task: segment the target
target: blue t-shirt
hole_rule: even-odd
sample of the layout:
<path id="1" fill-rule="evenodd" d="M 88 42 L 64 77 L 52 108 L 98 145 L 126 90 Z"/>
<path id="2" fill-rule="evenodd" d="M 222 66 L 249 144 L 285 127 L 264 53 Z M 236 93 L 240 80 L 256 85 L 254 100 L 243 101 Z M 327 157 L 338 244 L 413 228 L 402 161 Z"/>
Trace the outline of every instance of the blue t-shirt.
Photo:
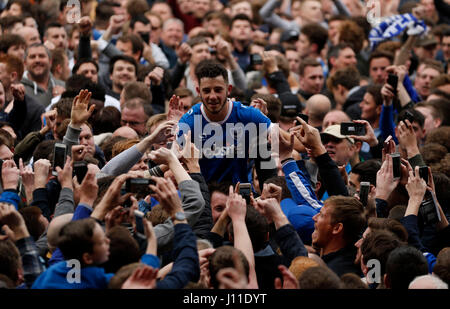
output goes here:
<path id="1" fill-rule="evenodd" d="M 180 144 L 183 145 L 181 135 L 191 130 L 191 140 L 201 152 L 200 160 L 199 160 L 201 171 L 207 182 L 212 181 L 222 181 L 227 180 L 235 183 L 239 182 L 244 183 L 248 183 L 247 170 L 247 159 L 254 158 L 258 155 L 265 158 L 270 154 L 270 150 L 258 149 L 257 138 L 259 133 L 259 138 L 267 138 L 271 125 L 271 120 L 255 108 L 246 106 L 239 102 L 233 102 L 229 100 L 226 104 L 228 104 L 228 113 L 224 120 L 220 122 L 213 122 L 209 120 L 204 111 L 202 103 L 197 104 L 190 109 L 180 120 L 178 125 L 179 129 L 178 135 Z"/>

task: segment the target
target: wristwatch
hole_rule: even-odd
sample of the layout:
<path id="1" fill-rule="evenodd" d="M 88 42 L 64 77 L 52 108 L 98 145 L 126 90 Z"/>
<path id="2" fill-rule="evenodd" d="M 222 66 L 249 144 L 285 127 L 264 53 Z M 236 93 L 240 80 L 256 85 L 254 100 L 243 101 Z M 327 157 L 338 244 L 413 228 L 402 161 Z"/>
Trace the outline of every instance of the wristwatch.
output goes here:
<path id="1" fill-rule="evenodd" d="M 176 212 L 172 217 L 172 221 L 176 221 L 174 220 L 181 221 L 186 220 L 186 216 L 184 212 Z"/>

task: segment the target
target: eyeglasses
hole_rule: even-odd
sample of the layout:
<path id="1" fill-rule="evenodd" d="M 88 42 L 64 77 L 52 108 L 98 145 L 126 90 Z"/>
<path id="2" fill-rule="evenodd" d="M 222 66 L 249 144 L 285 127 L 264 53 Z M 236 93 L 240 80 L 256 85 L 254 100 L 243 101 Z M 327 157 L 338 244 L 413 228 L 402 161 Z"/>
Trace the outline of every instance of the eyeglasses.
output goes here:
<path id="1" fill-rule="evenodd" d="M 135 126 L 140 125 L 145 123 L 146 121 L 141 122 L 133 121 L 121 120 L 121 125 L 124 126 L 128 124 L 130 126 Z"/>
<path id="2" fill-rule="evenodd" d="M 152 26 L 151 29 L 153 31 L 159 30 L 161 27 L 158 27 Z"/>

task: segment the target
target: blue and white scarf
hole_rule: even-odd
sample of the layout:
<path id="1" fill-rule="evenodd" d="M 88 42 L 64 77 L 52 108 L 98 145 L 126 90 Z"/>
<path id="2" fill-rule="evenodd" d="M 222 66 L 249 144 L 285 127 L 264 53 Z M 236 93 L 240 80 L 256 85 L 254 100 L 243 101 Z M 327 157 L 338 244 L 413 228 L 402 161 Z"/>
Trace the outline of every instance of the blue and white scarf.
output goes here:
<path id="1" fill-rule="evenodd" d="M 389 17 L 382 22 L 377 26 L 371 29 L 369 36 L 370 45 L 372 52 L 376 47 L 376 46 L 384 41 L 397 36 L 401 34 L 408 27 L 407 35 L 420 35 L 426 33 L 427 27 L 423 21 L 418 19 L 414 16 L 412 14 L 408 13 L 409 14 L 397 15 Z"/>

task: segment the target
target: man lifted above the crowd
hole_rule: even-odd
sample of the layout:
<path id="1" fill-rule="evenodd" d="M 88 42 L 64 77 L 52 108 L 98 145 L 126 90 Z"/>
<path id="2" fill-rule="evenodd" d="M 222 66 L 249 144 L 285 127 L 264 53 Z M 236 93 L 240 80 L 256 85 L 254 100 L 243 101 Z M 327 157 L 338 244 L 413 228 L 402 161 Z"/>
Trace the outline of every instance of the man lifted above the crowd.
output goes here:
<path id="1" fill-rule="evenodd" d="M 179 120 L 179 137 L 191 130 L 191 138 L 203 156 L 200 160 L 201 171 L 207 181 L 215 180 L 220 181 L 229 180 L 235 183 L 239 182 L 244 183 L 249 182 L 247 164 L 249 157 L 257 159 L 270 160 L 270 149 L 258 149 L 258 156 L 252 156 L 253 152 L 250 149 L 250 145 L 255 146 L 263 144 L 269 133 L 272 139 L 272 148 L 275 149 L 278 136 L 276 128 L 269 119 L 258 110 L 254 108 L 245 106 L 238 102 L 233 102 L 227 98 L 233 86 L 229 84 L 227 70 L 220 64 L 211 60 L 205 60 L 200 62 L 195 71 L 198 82 L 197 90 L 203 102 L 196 105 Z M 261 162 L 260 171 L 267 172 L 269 168 Z M 300 151 L 304 148 L 299 141 L 295 140 L 296 146 Z M 257 144 L 256 140 L 250 143 L 250 138 L 257 137 L 259 133 L 259 139 Z M 280 134 L 288 136 L 287 132 L 280 130 Z M 253 127 L 256 132 L 251 132 Z M 174 104 L 174 98 L 170 104 Z M 262 178 L 259 174 L 260 183 Z"/>

